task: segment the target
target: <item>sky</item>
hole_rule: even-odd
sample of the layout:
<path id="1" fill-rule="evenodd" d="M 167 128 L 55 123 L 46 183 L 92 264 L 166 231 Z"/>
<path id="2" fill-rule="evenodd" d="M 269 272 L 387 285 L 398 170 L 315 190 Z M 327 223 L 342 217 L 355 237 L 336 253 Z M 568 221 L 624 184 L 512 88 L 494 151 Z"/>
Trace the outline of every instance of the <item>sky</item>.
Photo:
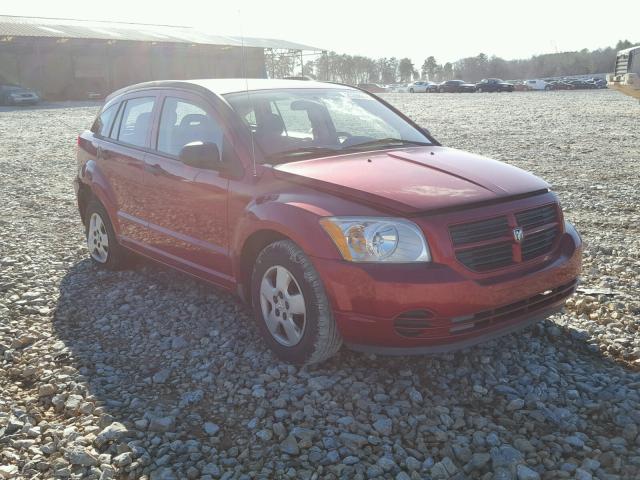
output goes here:
<path id="1" fill-rule="evenodd" d="M 71 0 L 22 0 L 0 3 L 0 14 L 99 20 L 106 20 L 190 26 L 215 34 L 238 35 L 284 39 L 342 53 L 379 57 L 410 57 L 418 69 L 426 57 L 432 55 L 441 63 L 483 53 L 508 59 L 527 58 L 536 54 L 614 46 L 622 38 L 640 43 L 640 0 L 620 0 L 612 3 L 592 0 L 406 0 L 402 1 L 294 0 L 254 0 L 216 1 L 182 0 L 175 2 L 140 0 L 113 0 L 98 2 Z"/>

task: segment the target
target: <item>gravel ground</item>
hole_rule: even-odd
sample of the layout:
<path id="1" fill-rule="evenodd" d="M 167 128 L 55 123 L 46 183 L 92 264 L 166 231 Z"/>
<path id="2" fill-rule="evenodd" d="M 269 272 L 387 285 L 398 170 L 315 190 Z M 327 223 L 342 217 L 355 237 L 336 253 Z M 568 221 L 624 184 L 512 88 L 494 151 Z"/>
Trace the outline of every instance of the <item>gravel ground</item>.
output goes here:
<path id="1" fill-rule="evenodd" d="M 96 105 L 69 104 L 22 110 L 0 109 L 0 478 L 301 478 L 489 479 L 634 478 L 640 477 L 640 300 L 639 103 L 613 91 L 569 92 L 455 95 L 393 94 L 386 98 L 431 130 L 444 144 L 492 156 L 542 175 L 560 195 L 567 217 L 576 224 L 586 243 L 583 284 L 565 312 L 530 329 L 456 354 L 427 357 L 383 358 L 345 351 L 319 367 L 297 368 L 278 362 L 264 347 L 246 309 L 228 295 L 157 265 L 143 264 L 133 270 L 115 273 L 98 271 L 88 262 L 71 182 L 75 172 L 75 136 L 93 120 Z"/>

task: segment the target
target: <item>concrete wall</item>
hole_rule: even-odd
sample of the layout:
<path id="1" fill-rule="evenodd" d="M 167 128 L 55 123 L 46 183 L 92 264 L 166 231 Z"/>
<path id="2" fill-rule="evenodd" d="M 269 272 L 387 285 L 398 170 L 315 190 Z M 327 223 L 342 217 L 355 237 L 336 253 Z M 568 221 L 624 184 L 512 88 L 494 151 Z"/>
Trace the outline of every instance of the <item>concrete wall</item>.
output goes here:
<path id="1" fill-rule="evenodd" d="M 266 77 L 263 48 L 245 48 L 244 67 L 241 48 L 209 45 L 155 44 L 144 42 L 76 40 L 59 40 L 47 38 L 14 38 L 13 41 L 0 41 L 0 81 L 20 84 L 40 91 L 45 98 L 53 100 L 68 99 L 87 99 L 93 93 L 104 96 L 123 86 L 150 80 L 201 78 L 250 77 Z"/>

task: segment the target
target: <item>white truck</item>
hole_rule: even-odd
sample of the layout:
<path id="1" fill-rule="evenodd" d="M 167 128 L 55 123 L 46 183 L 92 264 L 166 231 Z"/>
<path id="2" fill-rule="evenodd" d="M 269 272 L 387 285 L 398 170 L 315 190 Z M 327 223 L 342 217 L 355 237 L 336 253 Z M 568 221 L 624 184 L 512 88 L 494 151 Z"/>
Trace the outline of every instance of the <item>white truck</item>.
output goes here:
<path id="1" fill-rule="evenodd" d="M 528 90 L 545 90 L 547 91 L 552 89 L 551 85 L 544 81 L 544 80 L 537 79 L 533 79 L 531 80 L 526 80 L 525 82 L 525 86 L 526 86 Z"/>

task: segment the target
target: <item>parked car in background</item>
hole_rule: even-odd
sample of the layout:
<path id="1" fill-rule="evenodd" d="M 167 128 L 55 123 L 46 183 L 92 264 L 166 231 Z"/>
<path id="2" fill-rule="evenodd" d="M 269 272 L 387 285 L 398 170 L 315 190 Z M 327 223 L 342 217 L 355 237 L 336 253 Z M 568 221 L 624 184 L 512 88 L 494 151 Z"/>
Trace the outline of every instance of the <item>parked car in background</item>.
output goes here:
<path id="1" fill-rule="evenodd" d="M 255 79 L 218 79 L 183 81 L 154 81 L 125 88 L 110 95 L 91 127 L 78 137 L 75 189 L 89 254 L 96 268 L 124 268 L 132 251 L 206 280 L 240 296 L 253 307 L 257 328 L 270 348 L 284 361 L 300 364 L 321 362 L 335 354 L 344 343 L 356 350 L 392 354 L 435 353 L 456 350 L 524 328 L 559 311 L 575 290 L 581 266 L 582 242 L 574 227 L 564 219 L 559 201 L 547 182 L 515 166 L 440 145 L 429 133 L 386 102 L 367 92 L 343 85 L 306 81 Z"/>
<path id="2" fill-rule="evenodd" d="M 547 82 L 543 80 L 539 79 L 529 79 L 531 80 L 526 80 L 525 83 L 529 90 L 543 91 L 547 91 L 552 90 L 552 86 Z"/>
<path id="3" fill-rule="evenodd" d="M 595 83 L 590 82 L 585 80 L 577 79 L 571 79 L 566 81 L 566 83 L 570 84 L 572 87 L 572 89 L 595 89 L 596 87 Z"/>
<path id="4" fill-rule="evenodd" d="M 484 79 L 475 85 L 475 90 L 479 92 L 513 92 L 515 89 L 513 84 L 504 81 L 500 79 L 494 78 L 490 78 L 488 79 Z"/>
<path id="5" fill-rule="evenodd" d="M 0 105 L 33 105 L 38 103 L 41 99 L 39 94 L 34 90 L 13 84 L 0 84 Z"/>
<path id="6" fill-rule="evenodd" d="M 529 89 L 526 84 L 526 82 L 520 81 L 514 81 L 509 83 L 513 83 L 515 92 L 516 91 L 528 91 Z"/>
<path id="7" fill-rule="evenodd" d="M 549 85 L 551 90 L 570 90 L 574 89 L 573 85 L 567 82 L 559 80 L 545 80 L 548 85 Z"/>
<path id="8" fill-rule="evenodd" d="M 476 85 L 474 84 L 468 83 L 462 80 L 450 80 L 442 82 L 438 85 L 437 90 L 440 93 L 470 93 L 476 91 Z"/>
<path id="9" fill-rule="evenodd" d="M 357 85 L 357 87 L 362 89 L 371 93 L 383 93 L 387 91 L 387 89 L 383 86 L 378 84 L 372 83 L 362 83 Z"/>
<path id="10" fill-rule="evenodd" d="M 438 84 L 433 82 L 425 81 L 417 81 L 412 83 L 408 87 L 408 91 L 411 93 L 432 93 L 437 91 Z"/>
<path id="11" fill-rule="evenodd" d="M 406 84 L 401 83 L 397 84 L 386 85 L 386 90 L 387 92 L 396 93 L 405 93 L 409 92 L 409 86 L 412 84 Z"/>

